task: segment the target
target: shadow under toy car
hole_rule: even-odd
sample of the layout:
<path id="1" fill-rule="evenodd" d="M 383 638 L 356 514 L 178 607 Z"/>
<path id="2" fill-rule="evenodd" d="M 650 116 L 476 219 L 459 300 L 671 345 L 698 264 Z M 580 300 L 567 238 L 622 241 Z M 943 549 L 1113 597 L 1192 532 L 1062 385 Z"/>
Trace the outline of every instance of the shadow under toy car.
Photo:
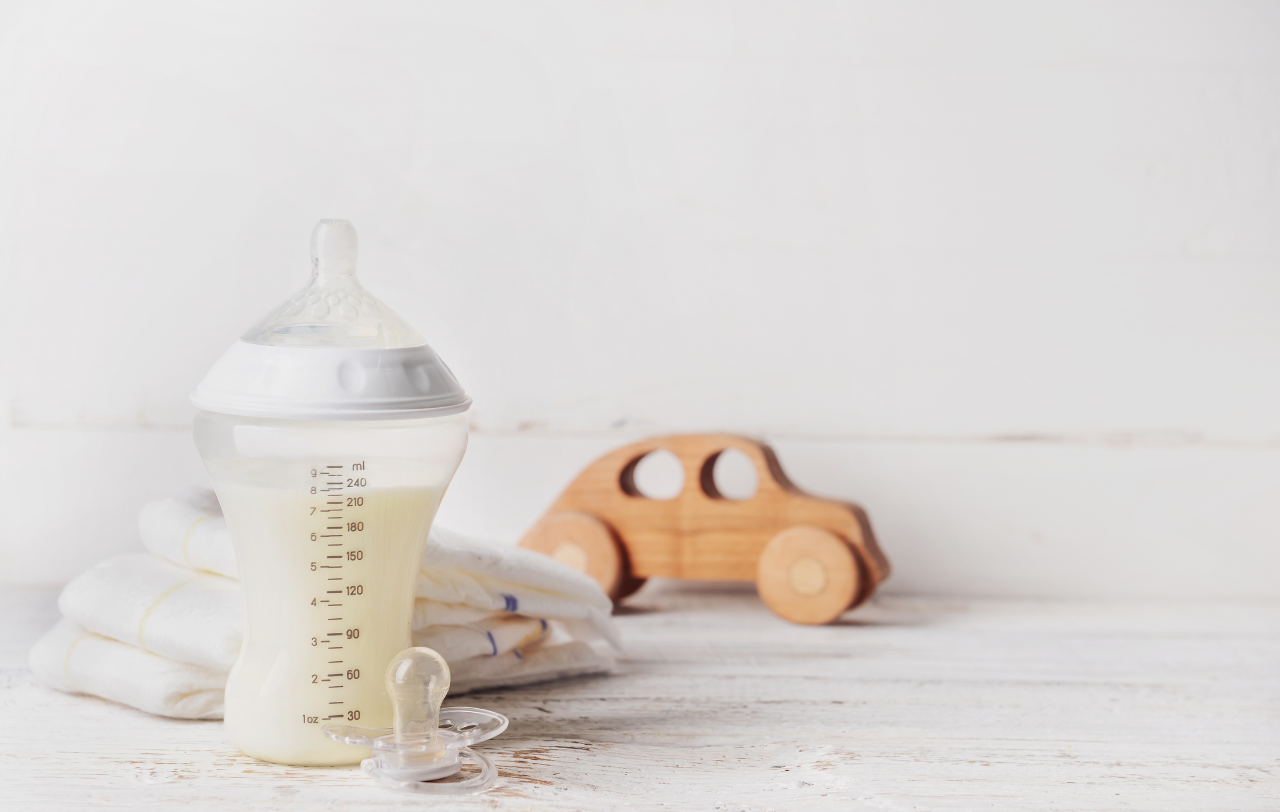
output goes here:
<path id="1" fill-rule="evenodd" d="M 786 477 L 773 450 L 764 444 L 734 435 L 677 435 L 649 439 L 611 452 L 585 469 L 522 540 L 521 547 L 543 552 L 593 577 L 615 603 L 635 591 L 650 577 L 708 580 L 754 581 L 765 604 L 778 616 L 800 624 L 827 624 L 867 599 L 891 571 L 877 544 L 865 512 L 855 504 L 803 494 Z M 642 458 L 661 448 L 673 453 L 684 469 L 684 488 L 671 500 L 648 499 L 635 487 L 635 468 Z M 758 485 L 755 495 L 741 501 L 723 497 L 716 486 L 713 473 L 719 455 L 729 448 L 744 453 L 756 469 Z"/>

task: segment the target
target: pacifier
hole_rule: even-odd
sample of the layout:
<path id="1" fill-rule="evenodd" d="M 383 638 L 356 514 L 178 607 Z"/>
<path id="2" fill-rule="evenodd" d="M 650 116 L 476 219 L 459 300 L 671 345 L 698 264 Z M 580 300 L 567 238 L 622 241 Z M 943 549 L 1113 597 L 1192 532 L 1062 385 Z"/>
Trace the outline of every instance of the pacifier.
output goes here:
<path id="1" fill-rule="evenodd" d="M 450 670 L 443 657 L 430 648 L 416 647 L 404 650 L 392 660 L 386 672 L 385 685 L 393 704 L 394 729 L 375 729 L 329 723 L 321 729 L 330 738 L 341 743 L 372 748 L 372 756 L 361 763 L 364 772 L 386 786 L 403 791 L 427 794 L 461 794 L 482 792 L 494 784 L 498 770 L 488 758 L 472 750 L 469 746 L 498 736 L 508 727 L 509 721 L 505 716 L 484 709 L 465 707 L 439 708 L 450 686 Z M 465 763 L 480 767 L 480 774 L 462 781 L 431 783 L 459 773 Z"/>

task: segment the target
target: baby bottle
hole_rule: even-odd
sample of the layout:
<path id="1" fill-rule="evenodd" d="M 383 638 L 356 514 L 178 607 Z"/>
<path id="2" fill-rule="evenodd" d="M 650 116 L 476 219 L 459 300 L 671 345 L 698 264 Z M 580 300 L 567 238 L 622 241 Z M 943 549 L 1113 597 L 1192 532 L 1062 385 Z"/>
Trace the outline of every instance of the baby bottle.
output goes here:
<path id="1" fill-rule="evenodd" d="M 323 219 L 312 232 L 312 282 L 243 335 L 214 365 L 191 396 L 199 411 L 194 424 L 195 440 L 223 508 L 235 547 L 245 608 L 245 640 L 226 687 L 225 724 L 230 740 L 247 754 L 263 760 L 294 765 L 338 765 L 360 762 L 370 751 L 325 737 L 321 726 L 340 721 L 376 728 L 392 727 L 394 713 L 382 678 L 394 656 L 410 646 L 414 589 L 425 539 L 442 497 L 466 449 L 469 399 L 446 365 L 415 330 L 362 287 L 356 276 L 357 236 L 351 222 Z"/>

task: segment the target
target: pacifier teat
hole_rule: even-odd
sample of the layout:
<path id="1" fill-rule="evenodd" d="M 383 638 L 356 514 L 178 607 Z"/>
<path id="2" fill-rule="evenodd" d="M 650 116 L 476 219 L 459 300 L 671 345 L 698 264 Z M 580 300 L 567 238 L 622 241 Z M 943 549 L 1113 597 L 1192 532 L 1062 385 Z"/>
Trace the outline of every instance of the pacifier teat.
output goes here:
<path id="1" fill-rule="evenodd" d="M 509 724 L 508 718 L 493 712 L 476 708 L 440 708 L 450 683 L 450 672 L 446 660 L 430 648 L 416 647 L 404 650 L 392 660 L 386 672 L 385 685 L 393 704 L 394 725 L 392 729 L 373 729 L 337 724 L 324 725 L 323 731 L 330 738 L 343 743 L 372 748 L 372 755 L 360 765 L 367 774 L 389 787 L 409 792 L 444 794 L 477 793 L 489 788 L 497 779 L 497 769 L 488 758 L 473 751 L 468 746 L 498 736 Z M 480 767 L 479 775 L 460 781 L 445 783 L 430 783 L 459 773 L 465 763 Z"/>
<path id="2" fill-rule="evenodd" d="M 393 702 L 394 716 L 394 740 L 399 743 L 407 742 L 415 736 L 434 741 L 438 738 L 439 714 L 440 705 L 447 693 L 450 683 L 450 673 L 446 660 L 430 648 L 418 647 L 405 650 L 392 660 L 386 673 L 386 689 Z"/>

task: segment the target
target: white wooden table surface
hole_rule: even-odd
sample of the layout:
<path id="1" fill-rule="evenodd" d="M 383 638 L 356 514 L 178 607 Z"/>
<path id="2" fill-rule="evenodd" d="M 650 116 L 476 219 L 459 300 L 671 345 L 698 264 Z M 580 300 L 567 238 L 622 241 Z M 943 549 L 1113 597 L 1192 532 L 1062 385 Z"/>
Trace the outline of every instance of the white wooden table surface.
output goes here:
<path id="1" fill-rule="evenodd" d="M 832 627 L 800 628 L 771 617 L 750 590 L 732 586 L 656 584 L 620 619 L 628 646 L 616 676 L 474 695 L 445 704 L 475 704 L 505 713 L 513 720 L 507 734 L 483 746 L 500 768 L 499 784 L 485 796 L 429 801 L 379 788 L 355 769 L 303 769 L 256 762 L 226 743 L 219 722 L 175 722 L 92 698 L 68 696 L 39 687 L 25 666 L 25 648 L 56 619 L 52 590 L 11 590 L 3 600 L 6 621 L 0 648 L 0 809 L 222 809 L 255 810 L 446 809 L 563 809 L 852 810 L 857 809 L 1280 810 L 1280 605 L 1072 603 L 883 598 Z"/>

